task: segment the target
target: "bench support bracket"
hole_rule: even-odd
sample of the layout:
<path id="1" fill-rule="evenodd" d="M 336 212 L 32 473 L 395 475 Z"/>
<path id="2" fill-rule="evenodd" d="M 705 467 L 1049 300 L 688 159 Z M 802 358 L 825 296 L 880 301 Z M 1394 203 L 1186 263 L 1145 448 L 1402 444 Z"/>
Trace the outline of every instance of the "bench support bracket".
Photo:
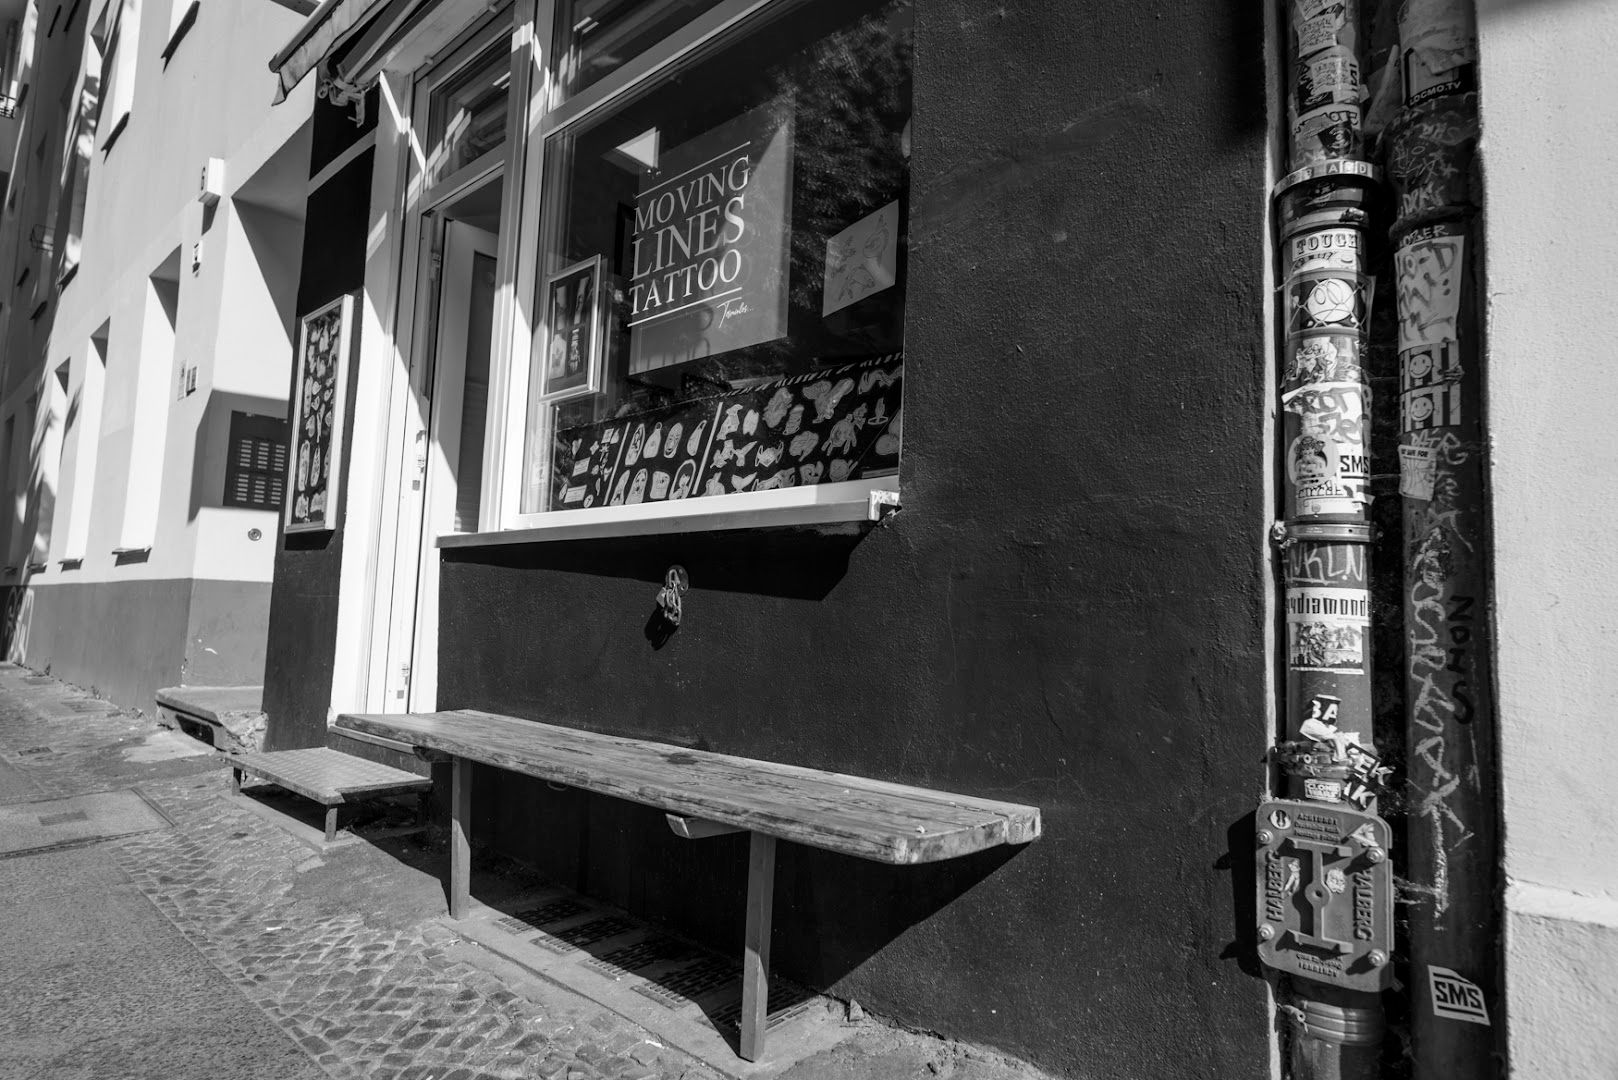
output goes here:
<path id="1" fill-rule="evenodd" d="M 453 762 L 452 803 L 450 838 L 450 884 L 449 911 L 451 918 L 459 920 L 465 917 L 469 906 L 471 802 L 471 775 L 472 763 L 469 759 L 457 757 Z"/>
<path id="2" fill-rule="evenodd" d="M 768 985 L 776 842 L 775 837 L 752 831 L 751 836 L 746 911 L 746 928 L 743 963 L 743 994 L 739 1050 L 742 1057 L 749 1061 L 758 1061 L 764 1053 L 768 1011 Z"/>
<path id="3" fill-rule="evenodd" d="M 699 839 L 748 831 L 738 826 L 734 826 L 702 818 L 688 817 L 670 813 L 665 815 L 670 828 L 677 836 L 687 839 Z"/>

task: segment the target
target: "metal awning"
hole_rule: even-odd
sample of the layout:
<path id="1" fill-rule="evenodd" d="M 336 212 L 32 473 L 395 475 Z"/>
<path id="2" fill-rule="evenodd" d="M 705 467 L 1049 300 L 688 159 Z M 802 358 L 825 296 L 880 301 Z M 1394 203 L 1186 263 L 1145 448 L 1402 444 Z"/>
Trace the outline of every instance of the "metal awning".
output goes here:
<path id="1" fill-rule="evenodd" d="M 479 13 L 493 13 L 501 4 L 487 0 L 323 0 L 292 39 L 270 60 L 270 68 L 279 75 L 278 101 L 284 99 L 309 72 L 325 62 L 336 81 L 355 88 L 370 85 L 384 65 L 398 63 L 410 69 L 432 49 L 440 45 Z"/>
<path id="2" fill-rule="evenodd" d="M 321 64 L 353 34 L 365 26 L 384 9 L 393 9 L 389 22 L 402 21 L 426 0 L 323 0 L 291 39 L 271 60 L 268 67 L 278 75 L 279 84 L 276 101 L 284 100 L 307 74 Z M 341 79 L 343 72 L 334 72 Z"/>

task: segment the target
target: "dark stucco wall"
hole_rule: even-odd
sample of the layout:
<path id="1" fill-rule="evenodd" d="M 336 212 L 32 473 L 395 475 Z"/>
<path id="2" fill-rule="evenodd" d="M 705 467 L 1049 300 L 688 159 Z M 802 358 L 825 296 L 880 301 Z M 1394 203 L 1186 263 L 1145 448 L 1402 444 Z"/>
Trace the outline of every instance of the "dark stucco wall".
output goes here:
<path id="1" fill-rule="evenodd" d="M 266 749 L 324 745 L 334 669 L 338 587 L 343 539 L 343 507 L 339 505 L 335 531 L 287 534 L 279 528 L 264 671 L 264 706 L 269 719 Z M 360 291 L 364 280 L 365 244 L 374 151 L 366 150 L 308 197 L 296 311 L 299 318 L 345 293 Z M 337 108 L 320 99 L 315 106 L 311 175 L 369 130 L 353 125 L 353 107 Z M 354 391 L 359 370 L 351 357 L 343 438 L 344 447 L 351 443 Z M 350 454 L 343 454 L 341 490 L 346 492 Z M 376 91 L 367 99 L 368 116 L 374 126 Z M 289 401 L 296 396 L 296 369 L 289 379 Z M 356 326 L 355 345 L 357 355 L 359 331 Z"/>
<path id="2" fill-rule="evenodd" d="M 271 583 L 200 579 L 191 582 L 192 587 L 182 682 L 189 685 L 226 686 L 259 685 L 264 668 L 266 633 Z"/>
<path id="3" fill-rule="evenodd" d="M 190 579 L 146 579 L 120 582 L 61 582 L 10 591 L 8 610 L 15 614 L 8 657 L 68 682 L 88 688 L 120 706 L 153 712 L 156 689 L 184 682 L 188 622 L 195 582 Z"/>
<path id="4" fill-rule="evenodd" d="M 1046 834 L 1029 847 L 931 867 L 888 869 L 786 846 L 781 855 L 775 947 L 779 969 L 904 1022 L 998 1045 L 1072 1076 L 1267 1077 L 1266 995 L 1236 942 L 1251 885 L 1227 837 L 1260 794 L 1266 726 L 1264 370 L 1262 296 L 1265 113 L 1261 13 L 1254 5 L 919 2 L 901 514 L 869 535 L 756 532 L 479 549 L 445 559 L 439 702 L 1040 805 Z M 743 847 L 730 840 L 679 842 L 652 811 L 480 771 L 474 803 L 478 833 L 588 891 L 731 947 L 739 943 Z M 692 572 L 683 628 L 658 652 L 642 635 L 663 569 L 677 561 Z"/>

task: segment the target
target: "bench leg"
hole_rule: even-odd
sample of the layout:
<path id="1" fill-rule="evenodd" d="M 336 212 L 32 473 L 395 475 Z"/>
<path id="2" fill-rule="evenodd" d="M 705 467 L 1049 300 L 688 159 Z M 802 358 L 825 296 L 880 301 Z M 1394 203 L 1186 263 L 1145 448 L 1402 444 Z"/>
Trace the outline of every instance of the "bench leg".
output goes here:
<path id="1" fill-rule="evenodd" d="M 751 832 L 743 969 L 743 993 L 739 1055 L 749 1061 L 759 1061 L 764 1054 L 768 1009 L 768 986 L 776 839 L 758 832 Z"/>
<path id="2" fill-rule="evenodd" d="M 241 793 L 241 786 L 243 774 L 241 769 L 233 767 L 231 781 L 231 794 L 238 797 Z"/>
<path id="3" fill-rule="evenodd" d="M 452 918 L 461 919 L 466 915 L 469 903 L 470 857 L 471 763 L 467 758 L 456 758 L 453 763 L 452 802 L 450 837 L 450 852 L 449 913 Z"/>
<path id="4" fill-rule="evenodd" d="M 335 840 L 338 826 L 339 805 L 327 806 L 325 817 L 325 841 L 329 843 Z"/>

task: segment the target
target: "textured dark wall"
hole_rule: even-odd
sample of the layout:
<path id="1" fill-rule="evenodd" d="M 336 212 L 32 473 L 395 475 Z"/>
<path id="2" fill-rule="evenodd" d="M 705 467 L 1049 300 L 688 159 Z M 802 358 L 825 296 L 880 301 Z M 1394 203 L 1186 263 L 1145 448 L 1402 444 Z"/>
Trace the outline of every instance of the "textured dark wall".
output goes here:
<path id="1" fill-rule="evenodd" d="M 314 127 L 311 133 L 311 147 L 309 176 L 313 177 L 364 136 L 376 128 L 378 115 L 379 92 L 374 86 L 365 96 L 362 123 L 355 124 L 356 110 L 353 104 L 338 106 L 332 104 L 325 99 L 317 96 L 314 107 Z"/>
<path id="2" fill-rule="evenodd" d="M 932 867 L 889 869 L 785 845 L 779 870 L 776 955 L 781 971 L 850 996 L 904 1022 L 996 1044 L 1072 1076 L 1257 1077 L 1269 1075 L 1264 984 L 1234 958 L 1251 878 L 1230 868 L 1228 833 L 1260 794 L 1266 731 L 1265 486 L 1262 279 L 1265 132 L 1261 11 L 1252 5 L 919 2 L 902 513 L 870 535 L 739 533 L 462 550 L 444 562 L 439 702 L 1040 805 L 1046 834 L 1030 847 Z M 743 844 L 677 841 L 654 812 L 480 770 L 474 803 L 480 834 L 591 892 L 731 947 L 739 943 Z M 642 636 L 662 570 L 677 561 L 692 571 L 683 629 L 659 652 Z"/>
<path id="3" fill-rule="evenodd" d="M 266 750 L 324 745 L 334 666 L 338 587 L 343 539 L 344 505 L 339 502 L 336 531 L 288 534 L 279 529 L 264 671 L 264 705 L 268 718 Z M 373 152 L 367 150 L 308 196 L 296 312 L 299 318 L 347 292 L 357 292 L 363 285 Z M 323 102 L 317 102 L 313 135 L 317 161 L 329 160 L 364 133 L 351 122 L 352 110 L 337 110 Z M 360 332 L 355 326 L 355 354 L 350 359 L 343 441 L 345 449 L 351 443 Z M 343 453 L 341 491 L 346 494 L 351 454 Z"/>

